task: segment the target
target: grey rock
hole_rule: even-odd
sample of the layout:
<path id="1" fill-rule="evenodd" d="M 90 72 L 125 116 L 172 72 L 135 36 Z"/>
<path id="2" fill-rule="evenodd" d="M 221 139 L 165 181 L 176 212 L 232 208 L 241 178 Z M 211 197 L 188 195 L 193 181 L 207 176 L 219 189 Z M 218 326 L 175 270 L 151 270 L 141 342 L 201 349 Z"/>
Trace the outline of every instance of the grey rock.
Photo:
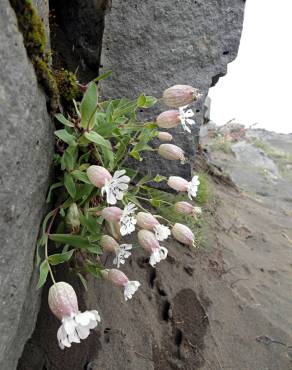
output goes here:
<path id="1" fill-rule="evenodd" d="M 140 1 L 130 0 L 126 1 L 113 1 L 111 10 L 106 17 L 101 62 L 105 69 L 113 69 L 113 76 L 103 83 L 101 91 L 105 96 L 114 97 L 122 96 L 137 97 L 141 92 L 161 98 L 164 89 L 175 84 L 189 84 L 200 89 L 206 97 L 210 86 L 214 85 L 220 77 L 225 75 L 227 71 L 227 64 L 233 60 L 237 55 L 242 28 L 245 1 L 241 0 L 228 0 L 222 1 L 212 0 L 182 1 L 178 0 Z M 195 148 L 198 142 L 198 128 L 194 128 L 193 135 L 180 135 L 175 137 L 175 143 L 187 150 L 190 158 L 194 157 Z M 203 124 L 204 114 L 204 98 L 193 106 L 196 113 L 195 119 L 198 125 Z M 164 161 L 160 161 L 159 167 L 173 174 L 180 174 L 180 167 L 175 164 Z M 165 110 L 165 106 L 160 105 L 159 109 Z"/>
<path id="2" fill-rule="evenodd" d="M 49 183 L 49 178 L 53 152 L 53 127 L 46 110 L 46 103 L 44 95 L 38 86 L 33 67 L 28 59 L 23 43 L 22 37 L 17 28 L 17 20 L 8 0 L 2 0 L 0 11 L 0 50 L 1 58 L 0 81 L 0 118 L 1 128 L 0 151 L 0 201 L 1 205 L 0 218 L 0 330 L 0 369 L 5 370 L 15 369 L 25 342 L 33 331 L 38 310 L 39 294 L 36 290 L 36 270 L 34 262 L 34 258 L 37 236 L 45 204 L 45 196 Z"/>
<path id="3" fill-rule="evenodd" d="M 58 68 L 61 66 L 77 73 L 78 79 L 82 82 L 87 82 L 98 76 L 103 31 L 104 27 L 104 13 L 107 7 L 107 0 L 64 0 L 60 1 L 56 0 L 51 0 L 50 6 L 55 18 L 51 26 L 51 35 L 52 47 L 54 51 L 54 62 Z"/>

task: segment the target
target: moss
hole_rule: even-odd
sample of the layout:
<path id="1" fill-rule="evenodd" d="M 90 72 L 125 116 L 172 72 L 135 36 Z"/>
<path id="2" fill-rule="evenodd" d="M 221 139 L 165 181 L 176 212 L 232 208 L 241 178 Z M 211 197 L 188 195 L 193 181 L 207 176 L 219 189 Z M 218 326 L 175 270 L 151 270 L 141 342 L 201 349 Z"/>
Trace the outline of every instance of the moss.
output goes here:
<path id="1" fill-rule="evenodd" d="M 45 50 L 46 44 L 46 36 L 44 27 L 42 21 L 37 12 L 33 6 L 31 0 L 10 0 L 11 5 L 14 9 L 18 19 L 18 24 L 19 28 L 23 35 L 24 40 L 24 44 L 28 53 L 29 57 L 42 56 Z"/>
<path id="2" fill-rule="evenodd" d="M 200 183 L 197 194 L 195 201 L 200 205 L 206 205 L 211 200 L 212 196 L 212 187 L 208 177 L 205 173 L 200 173 L 198 174 L 200 182 Z"/>
<path id="3" fill-rule="evenodd" d="M 55 111 L 58 106 L 59 96 L 58 87 L 51 69 L 48 62 L 47 57 L 45 54 L 46 42 L 46 36 L 44 27 L 42 21 L 32 3 L 31 0 L 10 0 L 11 5 L 16 13 L 19 29 L 22 34 L 27 53 L 34 67 L 39 84 L 42 86 L 49 99 L 50 110 Z"/>
<path id="4" fill-rule="evenodd" d="M 81 96 L 80 97 L 81 93 L 80 90 L 78 86 L 78 82 L 75 74 L 69 71 L 62 68 L 62 69 L 55 72 L 55 77 L 59 92 L 61 98 L 65 100 L 67 102 L 71 102 L 73 99 L 78 100 Z"/>
<path id="5" fill-rule="evenodd" d="M 59 94 L 58 87 L 53 73 L 47 62 L 44 59 L 40 58 L 34 58 L 33 62 L 35 69 L 38 81 L 43 87 L 50 101 L 50 106 L 53 111 L 54 111 L 58 108 Z"/>

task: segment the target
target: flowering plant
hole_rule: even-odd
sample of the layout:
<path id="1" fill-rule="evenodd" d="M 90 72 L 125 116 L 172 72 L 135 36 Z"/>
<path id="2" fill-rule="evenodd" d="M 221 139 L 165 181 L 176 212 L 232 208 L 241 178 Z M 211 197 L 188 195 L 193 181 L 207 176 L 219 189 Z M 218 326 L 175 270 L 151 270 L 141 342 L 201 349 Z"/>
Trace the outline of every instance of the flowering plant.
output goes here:
<path id="1" fill-rule="evenodd" d="M 55 162 L 57 182 L 49 188 L 48 202 L 55 198 L 56 206 L 44 219 L 38 244 L 38 261 L 40 273 L 38 287 L 42 287 L 50 273 L 53 284 L 50 290 L 49 304 L 55 314 L 63 323 L 58 333 L 60 347 L 64 348 L 87 337 L 100 319 L 97 311 L 79 312 L 75 292 L 67 283 L 56 283 L 53 272 L 53 266 L 68 262 L 86 287 L 86 276 L 90 274 L 97 277 L 106 279 L 118 286 L 123 287 L 125 300 L 131 299 L 141 284 L 137 281 L 132 281 L 119 269 L 133 253 L 132 245 L 120 241 L 124 235 L 132 234 L 137 229 L 138 243 L 149 255 L 149 263 L 154 267 L 159 262 L 167 258 L 168 251 L 161 243 L 171 235 L 178 241 L 186 245 L 195 245 L 195 238 L 192 231 L 185 225 L 178 223 L 174 224 L 160 215 L 152 215 L 147 204 L 158 209 L 161 202 L 173 206 L 167 202 L 153 198 L 148 183 L 166 181 L 169 187 L 179 192 L 185 192 L 191 200 L 196 196 L 199 184 L 198 176 L 194 176 L 190 182 L 177 176 L 164 177 L 159 175 L 139 177 L 138 172 L 127 166 L 129 156 L 141 162 L 144 151 L 156 151 L 163 159 L 182 161 L 186 160 L 182 149 L 172 144 L 161 144 L 157 151 L 148 144 L 155 137 L 161 137 L 163 141 L 172 141 L 172 136 L 166 132 L 158 132 L 159 127 L 169 128 L 181 124 L 183 129 L 190 133 L 190 128 L 186 124 L 192 125 L 195 121 L 188 119 L 194 115 L 190 109 L 185 113 L 186 106 L 199 97 L 198 91 L 190 86 L 177 85 L 165 90 L 162 99 L 168 106 L 179 109 L 161 113 L 154 122 L 141 123 L 136 116 L 137 110 L 150 108 L 157 102 L 156 98 L 142 94 L 136 100 L 122 99 L 99 101 L 96 83 L 93 81 L 88 84 L 81 102 L 74 102 L 75 111 L 66 117 L 62 114 L 57 114 L 56 119 L 62 127 L 56 131 L 56 145 Z M 180 214 L 199 214 L 198 208 L 186 202 L 181 202 L 173 208 Z M 100 256 L 104 253 L 112 253 L 114 258 L 112 262 L 118 269 L 105 267 Z M 48 241 L 55 242 L 58 253 L 48 255 Z"/>

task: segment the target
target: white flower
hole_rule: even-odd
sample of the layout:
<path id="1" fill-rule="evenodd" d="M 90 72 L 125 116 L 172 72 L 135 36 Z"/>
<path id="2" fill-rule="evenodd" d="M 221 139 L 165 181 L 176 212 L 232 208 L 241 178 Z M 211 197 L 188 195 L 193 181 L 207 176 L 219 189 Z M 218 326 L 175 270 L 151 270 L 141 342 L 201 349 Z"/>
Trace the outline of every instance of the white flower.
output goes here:
<path id="1" fill-rule="evenodd" d="M 125 264 L 125 260 L 131 256 L 131 252 L 128 252 L 132 249 L 132 245 L 130 244 L 121 244 L 123 245 L 118 245 L 120 246 L 116 248 L 116 256 L 113 261 L 113 263 L 117 265 L 117 268 L 121 267 L 120 266 L 120 264 Z"/>
<path id="2" fill-rule="evenodd" d="M 122 236 L 124 236 L 128 234 L 131 234 L 134 230 L 135 232 L 135 226 L 137 222 L 136 218 L 134 214 L 137 209 L 137 208 L 134 203 L 129 202 L 125 207 L 122 214 L 120 221 L 120 232 Z"/>
<path id="3" fill-rule="evenodd" d="M 80 340 L 84 339 L 88 337 L 91 329 L 95 328 L 100 320 L 100 316 L 96 310 L 86 311 L 82 313 L 81 312 L 73 313 L 69 316 L 65 316 L 62 320 L 62 324 L 58 330 L 57 335 L 59 346 L 62 350 L 66 347 L 71 347 L 71 343 L 80 343 Z"/>
<path id="4" fill-rule="evenodd" d="M 198 176 L 195 175 L 189 183 L 187 187 L 187 189 L 188 195 L 190 200 L 192 200 L 192 197 L 196 197 L 198 189 L 198 187 L 200 183 Z"/>
<path id="5" fill-rule="evenodd" d="M 124 170 L 119 170 L 114 173 L 112 180 L 105 179 L 105 185 L 101 188 L 101 193 L 103 196 L 105 192 L 106 193 L 107 203 L 112 205 L 116 204 L 118 200 L 122 200 L 123 198 L 124 193 L 128 188 L 128 184 L 130 181 L 130 177 L 124 175 L 126 171 Z"/>
<path id="6" fill-rule="evenodd" d="M 160 246 L 157 248 L 153 248 L 152 252 L 150 256 L 149 264 L 153 267 L 155 267 L 156 263 L 158 263 L 162 260 L 163 260 L 167 258 L 168 250 L 164 247 Z"/>
<path id="7" fill-rule="evenodd" d="M 154 226 L 153 230 L 155 234 L 155 236 L 158 241 L 162 241 L 166 239 L 171 235 L 171 231 L 170 230 L 167 226 L 159 224 L 158 224 Z"/>
<path id="8" fill-rule="evenodd" d="M 189 118 L 194 116 L 194 113 L 192 109 L 188 109 L 186 112 L 185 109 L 189 106 L 179 107 L 179 116 L 183 129 L 188 132 L 191 133 L 191 131 L 189 127 L 187 125 L 194 125 L 197 123 L 192 119 Z"/>
<path id="9" fill-rule="evenodd" d="M 137 290 L 140 286 L 141 284 L 137 281 L 131 281 L 129 280 L 124 286 L 124 297 L 126 301 L 129 299 L 131 299 L 133 295 Z"/>

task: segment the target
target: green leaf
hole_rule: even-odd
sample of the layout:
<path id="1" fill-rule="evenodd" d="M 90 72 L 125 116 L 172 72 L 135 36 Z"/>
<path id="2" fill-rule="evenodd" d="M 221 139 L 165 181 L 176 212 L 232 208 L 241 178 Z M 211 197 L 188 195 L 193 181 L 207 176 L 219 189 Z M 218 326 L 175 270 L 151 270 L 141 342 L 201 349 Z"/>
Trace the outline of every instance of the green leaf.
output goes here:
<path id="1" fill-rule="evenodd" d="M 88 231 L 92 234 L 97 234 L 100 230 L 100 225 L 97 224 L 97 222 L 96 218 L 92 216 L 87 214 L 87 215 L 80 214 L 80 221 L 82 225 L 86 227 Z"/>
<path id="2" fill-rule="evenodd" d="M 79 170 L 75 170 L 71 172 L 71 175 L 76 179 L 87 184 L 93 185 L 92 184 L 88 178 L 88 177 L 86 173 Z"/>
<path id="3" fill-rule="evenodd" d="M 71 146 L 76 146 L 77 144 L 74 136 L 70 134 L 64 129 L 60 130 L 58 130 L 54 132 L 56 136 L 64 142 Z"/>
<path id="4" fill-rule="evenodd" d="M 70 121 L 65 118 L 62 114 L 59 113 L 55 115 L 55 118 L 60 122 L 66 126 L 70 127 L 74 127 L 74 124 Z"/>
<path id="5" fill-rule="evenodd" d="M 143 159 L 139 154 L 139 152 L 135 150 L 132 150 L 130 153 L 130 155 L 134 158 L 139 161 L 142 161 Z"/>
<path id="6" fill-rule="evenodd" d="M 153 181 L 158 183 L 163 181 L 168 179 L 166 178 L 168 177 L 162 176 L 157 174 L 153 180 Z"/>
<path id="7" fill-rule="evenodd" d="M 48 258 L 49 263 L 52 265 L 56 265 L 69 261 L 72 257 L 73 254 L 75 250 L 73 249 L 71 250 L 63 253 L 50 255 Z"/>
<path id="8" fill-rule="evenodd" d="M 97 107 L 97 88 L 95 82 L 90 82 L 85 93 L 81 102 L 80 108 L 81 116 L 81 126 L 84 128 L 90 127 L 92 126 L 91 121 L 94 121 L 94 114 Z"/>
<path id="9" fill-rule="evenodd" d="M 105 79 L 111 75 L 112 73 L 112 71 L 110 70 L 106 72 L 99 76 L 95 79 L 94 78 L 94 82 L 97 82 L 101 80 Z"/>
<path id="10" fill-rule="evenodd" d="M 81 115 L 79 109 L 80 103 L 77 103 L 73 98 L 73 102 L 76 113 L 77 114 L 80 119 L 81 117 Z"/>
<path id="11" fill-rule="evenodd" d="M 132 113 L 134 113 L 136 109 L 137 105 L 137 101 L 136 100 L 132 101 L 127 99 L 121 99 L 118 106 L 114 111 L 113 115 L 112 116 L 113 120 L 116 120 L 118 117 Z"/>
<path id="12" fill-rule="evenodd" d="M 137 106 L 141 108 L 143 108 L 146 103 L 147 99 L 146 101 L 146 96 L 143 94 L 142 94 L 138 97 L 137 102 Z"/>
<path id="13" fill-rule="evenodd" d="M 85 200 L 89 197 L 92 192 L 94 188 L 95 187 L 91 184 L 77 184 L 77 189 L 75 199 L 76 201 L 80 200 L 84 201 Z"/>
<path id="14" fill-rule="evenodd" d="M 93 131 L 89 131 L 91 132 L 85 132 L 84 137 L 85 135 L 85 138 L 91 142 L 92 142 L 108 149 L 111 149 L 112 151 L 111 143 L 107 140 L 105 140 L 102 136 L 97 133 Z"/>
<path id="15" fill-rule="evenodd" d="M 64 176 L 64 184 L 68 192 L 73 199 L 75 198 L 76 194 L 76 187 L 73 178 L 70 173 L 65 173 Z"/>
<path id="16" fill-rule="evenodd" d="M 50 203 L 53 190 L 55 189 L 63 186 L 63 183 L 61 182 L 57 182 L 59 183 L 55 183 L 50 186 L 46 201 L 46 203 Z"/>
<path id="17" fill-rule="evenodd" d="M 41 263 L 40 268 L 40 272 L 39 280 L 37 285 L 37 289 L 39 289 L 45 284 L 49 270 L 49 265 L 46 259 Z"/>
<path id="18" fill-rule="evenodd" d="M 157 103 L 157 99 L 154 97 L 150 96 L 146 96 L 146 101 L 143 107 L 145 108 L 149 108 L 153 106 Z"/>
<path id="19" fill-rule="evenodd" d="M 61 169 L 63 170 L 67 169 L 68 171 L 72 171 L 76 165 L 76 163 L 78 156 L 78 148 L 75 146 L 69 146 L 65 151 L 62 157 L 61 162 Z"/>
<path id="20" fill-rule="evenodd" d="M 161 205 L 161 201 L 157 199 L 150 199 L 150 201 L 151 205 L 155 207 L 155 208 L 159 208 Z"/>
<path id="21" fill-rule="evenodd" d="M 99 267 L 92 264 L 89 264 L 85 266 L 86 271 L 90 273 L 95 277 L 98 278 L 102 277 L 101 272 L 101 268 L 99 268 Z"/>
<path id="22" fill-rule="evenodd" d="M 50 218 L 54 215 L 56 211 L 54 210 L 53 210 L 49 212 L 44 219 L 43 223 L 42 224 L 42 235 L 45 235 L 46 231 L 47 224 Z M 47 239 L 43 239 L 40 241 L 44 243 L 41 244 L 44 245 L 46 240 Z"/>
<path id="23" fill-rule="evenodd" d="M 115 154 L 115 165 L 117 165 L 124 157 L 127 152 L 129 143 L 131 139 L 131 137 L 130 136 L 126 136 L 120 141 L 118 145 L 118 149 L 116 153 Z"/>
<path id="24" fill-rule="evenodd" d="M 48 238 L 54 241 L 59 242 L 63 244 L 68 244 L 76 248 L 84 249 L 88 249 L 94 247 L 95 247 L 95 245 L 89 242 L 88 238 L 78 235 L 68 234 L 50 234 Z"/>

